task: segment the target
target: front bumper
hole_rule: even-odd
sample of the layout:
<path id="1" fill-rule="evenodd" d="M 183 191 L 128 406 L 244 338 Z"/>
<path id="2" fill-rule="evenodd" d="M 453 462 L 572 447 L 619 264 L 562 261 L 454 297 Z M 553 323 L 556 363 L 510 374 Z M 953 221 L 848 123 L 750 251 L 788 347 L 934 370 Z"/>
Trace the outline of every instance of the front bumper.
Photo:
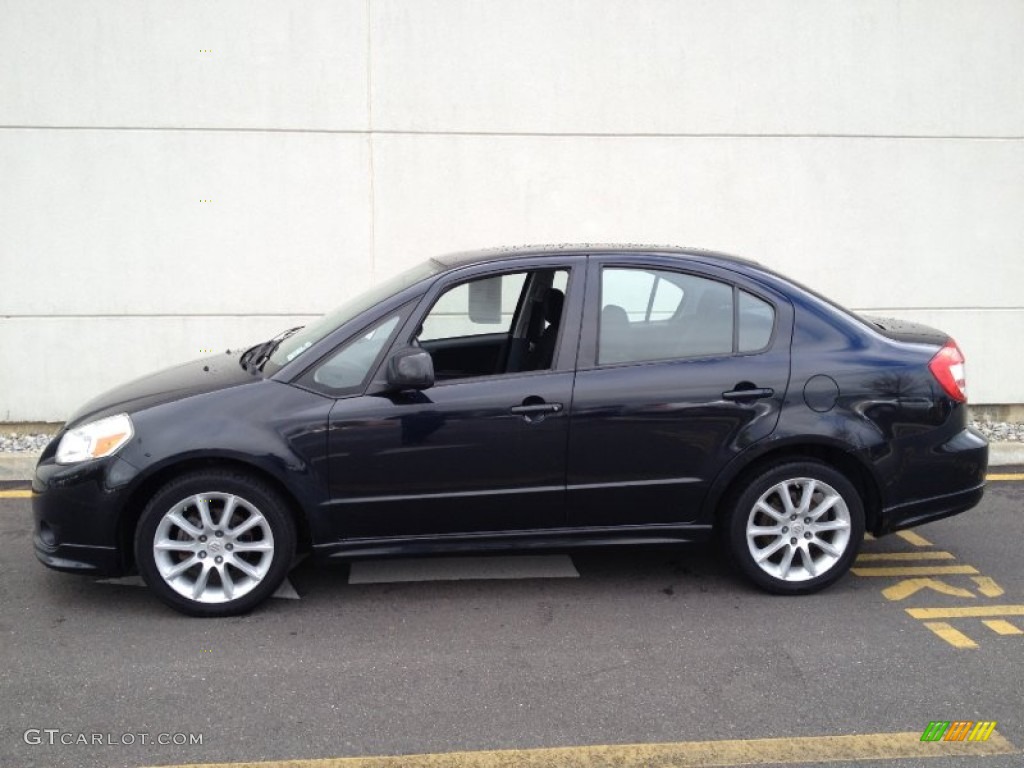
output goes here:
<path id="1" fill-rule="evenodd" d="M 34 522 L 33 540 L 36 557 L 46 566 L 63 572 L 107 576 L 118 576 L 127 573 L 131 564 L 130 542 L 119 535 L 119 522 L 127 502 L 127 483 L 136 473 L 136 469 L 116 456 L 69 466 L 58 465 L 45 453 L 36 468 L 32 483 L 32 503 Z"/>

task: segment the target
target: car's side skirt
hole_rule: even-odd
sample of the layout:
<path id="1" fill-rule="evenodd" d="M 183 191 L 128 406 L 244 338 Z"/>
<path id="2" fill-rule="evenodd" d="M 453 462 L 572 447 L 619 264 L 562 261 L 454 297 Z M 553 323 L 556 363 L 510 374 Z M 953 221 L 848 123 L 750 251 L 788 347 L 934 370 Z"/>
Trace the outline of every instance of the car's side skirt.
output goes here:
<path id="1" fill-rule="evenodd" d="M 526 550 L 645 544 L 672 544 L 707 540 L 712 534 L 712 525 L 682 524 L 678 525 L 658 524 L 659 525 L 544 529 L 501 532 L 462 533 L 429 536 L 354 538 L 313 545 L 314 554 L 317 559 L 328 560 L 404 555 L 414 555 L 509 550 Z"/>

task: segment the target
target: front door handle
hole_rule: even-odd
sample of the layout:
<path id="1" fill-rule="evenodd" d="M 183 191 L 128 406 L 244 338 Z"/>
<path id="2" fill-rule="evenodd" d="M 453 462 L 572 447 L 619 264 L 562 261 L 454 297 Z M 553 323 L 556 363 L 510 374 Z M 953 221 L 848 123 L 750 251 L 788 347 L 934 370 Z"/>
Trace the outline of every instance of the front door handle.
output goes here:
<path id="1" fill-rule="evenodd" d="M 537 404 L 527 404 L 510 407 L 510 413 L 523 416 L 530 417 L 560 412 L 564 406 L 560 403 L 541 403 Z"/>
<path id="2" fill-rule="evenodd" d="M 772 397 L 775 391 L 771 388 L 754 388 L 736 389 L 728 391 L 722 393 L 722 398 L 726 400 L 735 401 L 743 401 L 760 399 Z"/>

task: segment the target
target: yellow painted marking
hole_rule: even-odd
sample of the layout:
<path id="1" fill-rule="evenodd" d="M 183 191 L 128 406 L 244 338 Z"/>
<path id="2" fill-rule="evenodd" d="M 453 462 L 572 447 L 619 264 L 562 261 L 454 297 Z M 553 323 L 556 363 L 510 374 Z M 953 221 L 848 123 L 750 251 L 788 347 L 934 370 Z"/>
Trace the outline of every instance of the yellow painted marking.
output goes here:
<path id="1" fill-rule="evenodd" d="M 951 725 L 944 738 L 947 741 L 963 741 L 970 732 L 973 725 L 973 721 L 954 721 Z"/>
<path id="2" fill-rule="evenodd" d="M 967 565 L 952 565 L 946 566 L 936 565 L 928 566 L 865 567 L 860 568 L 854 567 L 851 571 L 858 576 L 885 577 L 893 577 L 904 576 L 909 577 L 966 574 L 978 574 L 977 568 Z"/>
<path id="3" fill-rule="evenodd" d="M 983 606 L 973 605 L 973 606 L 938 608 L 909 608 L 905 609 L 911 617 L 923 620 L 934 619 L 963 618 L 978 618 L 1008 616 L 1024 616 L 1024 605 L 991 605 Z"/>
<path id="4" fill-rule="evenodd" d="M 872 541 L 876 540 L 876 537 L 872 534 L 868 532 L 867 531 L 864 535 L 864 540 L 867 541 Z"/>
<path id="5" fill-rule="evenodd" d="M 978 647 L 976 643 L 967 636 L 946 622 L 925 622 L 924 625 L 936 635 L 954 647 L 964 649 L 973 649 Z"/>
<path id="6" fill-rule="evenodd" d="M 1024 634 L 1024 630 L 1022 630 L 1013 624 L 1003 619 L 992 619 L 988 620 L 983 620 L 983 623 L 998 634 L 1007 636 Z"/>
<path id="7" fill-rule="evenodd" d="M 882 593 L 885 598 L 892 601 L 897 601 L 905 599 L 923 589 L 930 589 L 943 594 L 964 598 L 975 598 L 974 594 L 969 590 L 950 585 L 938 579 L 926 578 L 904 579 L 894 585 L 884 589 Z"/>
<path id="8" fill-rule="evenodd" d="M 0 490 L 0 498 L 30 498 L 32 494 L 31 490 L 23 489 L 25 490 L 20 489 L 16 490 Z"/>
<path id="9" fill-rule="evenodd" d="M 983 596 L 992 598 L 1002 596 L 1005 592 L 991 577 L 983 576 L 975 576 L 971 579 L 978 585 L 979 591 Z"/>
<path id="10" fill-rule="evenodd" d="M 912 531 L 906 530 L 902 531 L 899 531 L 895 534 L 914 546 L 923 547 L 927 547 L 932 546 L 932 543 L 920 535 Z"/>
<path id="11" fill-rule="evenodd" d="M 955 556 L 951 553 L 946 551 L 941 551 L 919 552 L 912 552 L 863 553 L 858 556 L 855 564 L 859 564 L 868 562 L 889 561 L 910 561 L 933 560 L 954 560 Z"/>
<path id="12" fill-rule="evenodd" d="M 1024 473 L 1003 473 L 1001 474 L 990 474 L 986 476 L 986 481 L 1017 481 L 1024 480 Z"/>
<path id="13" fill-rule="evenodd" d="M 787 738 L 590 746 L 557 748 L 441 753 L 435 754 L 267 761 L 263 762 L 211 763 L 168 766 L 164 768 L 509 768 L 547 768 L 570 765 L 579 768 L 646 768 L 653 765 L 671 768 L 781 764 L 818 764 L 826 762 L 966 756 L 992 756 L 1018 753 L 1016 747 L 996 731 L 986 741 L 922 742 L 920 731 L 907 732 Z"/>
<path id="14" fill-rule="evenodd" d="M 996 725 L 996 721 L 981 721 L 976 725 L 974 730 L 968 738 L 971 741 L 984 741 L 990 736 Z"/>

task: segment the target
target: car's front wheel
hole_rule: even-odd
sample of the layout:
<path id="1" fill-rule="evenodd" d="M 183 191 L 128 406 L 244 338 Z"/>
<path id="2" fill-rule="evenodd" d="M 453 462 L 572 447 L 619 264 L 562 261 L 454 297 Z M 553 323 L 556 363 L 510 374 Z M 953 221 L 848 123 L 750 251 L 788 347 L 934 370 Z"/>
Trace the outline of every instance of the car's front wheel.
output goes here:
<path id="1" fill-rule="evenodd" d="M 864 535 L 864 513 L 862 500 L 854 485 L 840 472 L 822 463 L 810 460 L 789 462 L 771 468 L 754 477 L 732 498 L 727 534 L 731 554 L 742 572 L 764 590 L 781 594 L 806 594 L 825 588 L 847 572 L 858 552 Z"/>
<path id="2" fill-rule="evenodd" d="M 141 515 L 135 538 L 135 557 L 144 581 L 163 602 L 186 614 L 205 617 L 237 615 L 250 610 L 277 590 L 286 575 L 295 549 L 295 525 L 284 501 L 272 487 L 255 477 L 228 470 L 213 470 L 186 474 L 164 485 L 150 500 Z"/>

